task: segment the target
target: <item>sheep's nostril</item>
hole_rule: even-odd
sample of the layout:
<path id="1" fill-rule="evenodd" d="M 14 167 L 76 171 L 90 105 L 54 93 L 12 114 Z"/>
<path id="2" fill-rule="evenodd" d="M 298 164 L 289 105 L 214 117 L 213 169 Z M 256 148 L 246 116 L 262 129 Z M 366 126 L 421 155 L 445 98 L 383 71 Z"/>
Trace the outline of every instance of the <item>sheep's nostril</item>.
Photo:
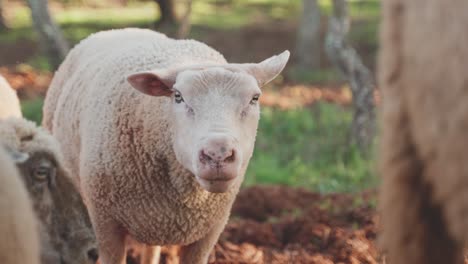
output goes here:
<path id="1" fill-rule="evenodd" d="M 203 151 L 205 150 L 201 150 L 199 156 L 200 162 L 204 164 L 212 162 L 212 158 Z"/>
<path id="2" fill-rule="evenodd" d="M 226 163 L 230 163 L 235 161 L 235 150 L 231 150 L 230 155 L 224 159 L 225 164 Z"/>
<path id="3" fill-rule="evenodd" d="M 96 263 L 99 257 L 98 250 L 95 248 L 91 248 L 93 249 L 88 250 L 87 255 L 89 260 L 93 261 L 93 263 Z"/>

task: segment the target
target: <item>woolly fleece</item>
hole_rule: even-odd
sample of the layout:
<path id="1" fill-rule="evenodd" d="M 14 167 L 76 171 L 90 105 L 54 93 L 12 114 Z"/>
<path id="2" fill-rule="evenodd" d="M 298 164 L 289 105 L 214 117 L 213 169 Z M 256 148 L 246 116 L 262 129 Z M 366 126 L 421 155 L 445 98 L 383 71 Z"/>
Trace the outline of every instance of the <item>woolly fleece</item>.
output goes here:
<path id="1" fill-rule="evenodd" d="M 11 87 L 4 77 L 0 75 L 0 119 L 10 117 L 22 117 L 22 115 L 19 100 L 15 90 L 11 88 Z"/>
<path id="2" fill-rule="evenodd" d="M 138 92 L 126 82 L 126 77 L 132 73 L 174 66 L 197 64 L 227 64 L 221 54 L 204 44 L 193 40 L 174 40 L 153 31 L 137 29 L 124 29 L 97 33 L 78 44 L 69 54 L 54 77 L 45 102 L 43 123 L 61 143 L 66 165 L 71 171 L 75 182 L 80 188 L 89 210 L 100 246 L 100 254 L 113 255 L 115 261 L 122 261 L 124 249 L 120 242 L 127 233 L 140 242 L 153 245 L 181 244 L 187 246 L 182 249 L 182 263 L 206 263 L 209 253 L 227 221 L 233 201 L 240 187 L 241 179 L 226 193 L 209 193 L 201 188 L 192 174 L 177 161 L 172 148 L 171 120 L 168 120 L 166 108 L 170 106 L 171 100 L 167 97 L 151 97 Z"/>

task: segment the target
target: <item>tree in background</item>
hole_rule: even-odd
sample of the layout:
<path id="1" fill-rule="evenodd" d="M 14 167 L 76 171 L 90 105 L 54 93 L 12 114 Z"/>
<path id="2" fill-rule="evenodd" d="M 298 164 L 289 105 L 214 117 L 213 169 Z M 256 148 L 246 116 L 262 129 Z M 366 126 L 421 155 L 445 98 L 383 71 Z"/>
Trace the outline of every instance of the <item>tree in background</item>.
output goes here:
<path id="1" fill-rule="evenodd" d="M 321 18 L 320 14 L 320 10 L 316 0 L 303 0 L 303 11 L 297 35 L 296 58 L 298 69 L 306 71 L 315 70 L 320 68 L 321 39 L 320 38 L 320 22 Z"/>
<path id="2" fill-rule="evenodd" d="M 186 8 L 185 13 L 181 21 L 177 34 L 177 38 L 182 39 L 186 38 L 189 34 L 191 27 L 191 22 L 192 6 L 193 0 L 186 0 Z"/>
<path id="3" fill-rule="evenodd" d="M 359 56 L 348 42 L 347 37 L 349 30 L 350 24 L 348 12 L 348 8 L 346 0 L 333 0 L 333 13 L 329 20 L 327 35 L 325 41 L 325 48 L 328 56 L 333 63 L 345 77 L 348 81 L 352 92 L 353 98 L 354 113 L 351 131 L 351 142 L 357 145 L 364 153 L 368 151 L 373 141 L 376 127 L 373 91 L 375 86 L 372 74 L 364 64 Z"/>
<path id="4" fill-rule="evenodd" d="M 0 31 L 7 29 L 7 27 L 4 16 L 3 15 L 3 2 L 4 1 L 0 0 Z"/>
<path id="5" fill-rule="evenodd" d="M 46 53 L 50 63 L 52 67 L 57 68 L 60 64 L 63 59 L 66 55 L 69 49 L 68 44 L 58 26 L 52 19 L 49 13 L 47 0 L 26 0 L 29 6 L 31 11 L 32 20 L 34 27 L 38 34 L 41 47 Z"/>
<path id="6" fill-rule="evenodd" d="M 172 0 L 153 0 L 158 4 L 161 16 L 159 20 L 156 22 L 156 26 L 166 26 L 175 25 L 177 21 L 177 17 L 176 17 L 174 1 Z"/>

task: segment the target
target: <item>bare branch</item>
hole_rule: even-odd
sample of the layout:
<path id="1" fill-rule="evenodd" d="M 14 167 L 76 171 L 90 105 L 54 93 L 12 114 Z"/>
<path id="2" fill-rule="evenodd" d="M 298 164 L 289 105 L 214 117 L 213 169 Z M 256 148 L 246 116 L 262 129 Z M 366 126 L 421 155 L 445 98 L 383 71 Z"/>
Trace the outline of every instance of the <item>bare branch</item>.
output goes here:
<path id="1" fill-rule="evenodd" d="M 183 17 L 177 33 L 177 37 L 180 39 L 183 39 L 187 37 L 190 31 L 191 27 L 191 19 L 190 21 L 192 10 L 192 6 L 193 0 L 186 0 L 186 11 Z"/>
<path id="2" fill-rule="evenodd" d="M 321 20 L 319 7 L 316 0 L 303 0 L 303 13 L 300 22 L 297 39 L 296 54 L 296 58 L 299 68 L 306 70 L 314 70 L 320 68 L 320 48 L 321 44 L 320 35 L 320 20 Z"/>
<path id="3" fill-rule="evenodd" d="M 43 50 L 45 50 L 51 64 L 56 69 L 68 52 L 69 48 L 68 44 L 58 26 L 52 19 L 49 13 L 47 0 L 26 0 L 31 10 L 31 14 L 34 27 L 38 33 L 40 42 Z"/>
<path id="4" fill-rule="evenodd" d="M 371 73 L 363 63 L 360 57 L 348 42 L 347 37 L 350 25 L 346 0 L 333 0 L 333 15 L 329 18 L 328 30 L 325 42 L 325 48 L 328 56 L 331 61 L 348 80 L 353 96 L 353 104 L 355 109 L 351 131 L 351 143 L 357 144 L 361 151 L 366 152 L 372 143 L 375 132 L 375 109 L 373 97 L 374 83 L 373 77 Z"/>

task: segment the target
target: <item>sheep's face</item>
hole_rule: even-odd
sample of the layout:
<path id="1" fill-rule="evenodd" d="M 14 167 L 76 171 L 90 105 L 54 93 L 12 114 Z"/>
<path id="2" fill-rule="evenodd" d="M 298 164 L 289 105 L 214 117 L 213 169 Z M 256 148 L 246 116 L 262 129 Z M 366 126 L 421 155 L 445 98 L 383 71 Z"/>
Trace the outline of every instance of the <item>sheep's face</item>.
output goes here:
<path id="1" fill-rule="evenodd" d="M 45 245 L 42 250 L 42 258 L 44 263 L 78 263 L 82 264 L 95 263 L 97 259 L 97 252 L 95 242 L 95 236 L 84 205 L 79 194 L 68 177 L 65 172 L 59 165 L 52 154 L 45 152 L 36 152 L 34 153 L 29 153 L 30 158 L 18 165 L 27 188 L 32 198 L 35 211 L 41 223 L 41 244 Z"/>
<path id="2" fill-rule="evenodd" d="M 261 93 L 260 87 L 274 78 L 282 71 L 289 57 L 289 53 L 285 52 L 279 56 L 275 56 L 258 64 L 199 65 L 183 67 L 178 69 L 139 73 L 129 76 L 128 80 L 133 87 L 146 94 L 154 96 L 168 96 L 171 100 L 170 118 L 173 130 L 173 148 L 178 161 L 195 175 L 197 181 L 206 191 L 219 193 L 228 191 L 230 187 L 242 180 L 253 151 L 260 113 L 258 100 Z"/>
<path id="3" fill-rule="evenodd" d="M 180 74 L 174 88 L 174 92 L 172 96 L 172 110 L 174 133 L 174 148 L 178 161 L 193 173 L 202 187 L 211 192 L 224 192 L 235 182 L 246 168 L 253 151 L 260 112 L 258 99 L 261 92 L 254 78 L 244 73 L 234 73 L 221 68 L 212 68 L 200 71 L 186 71 Z"/>

